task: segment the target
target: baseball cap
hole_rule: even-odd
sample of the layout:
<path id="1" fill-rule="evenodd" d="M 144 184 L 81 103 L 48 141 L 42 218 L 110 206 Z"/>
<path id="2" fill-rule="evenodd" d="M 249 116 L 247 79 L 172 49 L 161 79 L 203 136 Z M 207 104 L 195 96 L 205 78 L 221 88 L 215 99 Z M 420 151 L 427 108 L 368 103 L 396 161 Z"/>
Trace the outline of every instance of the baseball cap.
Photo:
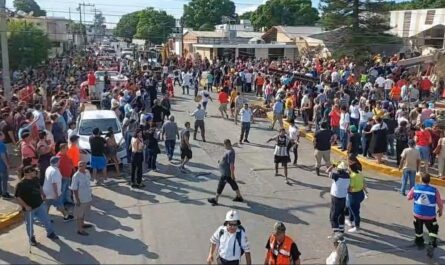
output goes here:
<path id="1" fill-rule="evenodd" d="M 285 224 L 279 221 L 275 223 L 274 226 L 274 231 L 277 233 L 285 233 L 286 229 Z"/>

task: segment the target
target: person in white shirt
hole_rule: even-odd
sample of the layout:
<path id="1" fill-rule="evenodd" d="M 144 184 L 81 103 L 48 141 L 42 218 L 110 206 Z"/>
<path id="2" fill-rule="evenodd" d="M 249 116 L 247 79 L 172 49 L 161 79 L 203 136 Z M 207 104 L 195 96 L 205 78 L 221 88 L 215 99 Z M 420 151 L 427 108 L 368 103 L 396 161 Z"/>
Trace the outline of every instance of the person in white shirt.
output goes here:
<path id="1" fill-rule="evenodd" d="M 245 103 L 243 108 L 240 111 L 241 131 L 240 140 L 239 138 L 239 143 L 242 144 L 243 138 L 245 143 L 251 143 L 248 141 L 248 137 L 250 129 L 250 124 L 254 122 L 253 117 L 253 113 L 251 109 L 249 107 L 247 103 Z"/>
<path id="2" fill-rule="evenodd" d="M 202 105 L 204 110 L 206 111 L 206 108 L 209 100 L 213 102 L 213 100 L 210 95 L 208 91 L 207 90 L 203 90 L 200 92 L 201 100 L 201 105 Z"/>
<path id="3" fill-rule="evenodd" d="M 385 95 L 385 99 L 389 99 L 391 90 L 395 83 L 394 82 L 390 77 L 387 77 L 384 82 Z"/>
<path id="4" fill-rule="evenodd" d="M 86 216 L 90 210 L 92 198 L 91 185 L 90 186 L 91 177 L 90 172 L 86 168 L 86 162 L 82 161 L 79 161 L 78 166 L 78 171 L 73 175 L 72 182 L 70 188 L 72 190 L 75 203 L 74 214 L 76 218 L 77 228 L 77 234 L 85 236 L 89 234 L 83 229 L 92 227 L 91 223 L 86 225 L 84 221 Z"/>
<path id="5" fill-rule="evenodd" d="M 353 100 L 351 106 L 349 107 L 350 115 L 350 121 L 351 125 L 355 125 L 357 128 L 359 127 L 360 113 L 359 103 L 357 99 Z"/>
<path id="6" fill-rule="evenodd" d="M 251 265 L 251 258 L 250 249 L 245 230 L 241 225 L 239 215 L 236 210 L 231 210 L 227 212 L 224 224 L 215 231 L 210 240 L 211 244 L 207 260 L 207 264 L 212 264 L 214 260 L 214 253 L 217 252 L 217 264 L 228 265 L 232 265 L 239 264 L 243 254 L 245 254 L 246 262 L 247 265 Z"/>
<path id="7" fill-rule="evenodd" d="M 50 160 L 50 166 L 46 169 L 45 174 L 45 178 L 44 183 L 42 189 L 46 200 L 46 204 L 48 207 L 47 211 L 49 212 L 50 207 L 52 206 L 56 207 L 58 211 L 62 213 L 64 217 L 64 221 L 69 221 L 75 218 L 64 208 L 62 194 L 61 190 L 62 186 L 62 176 L 58 167 L 59 165 L 60 158 L 56 156 L 52 156 Z"/>
<path id="8" fill-rule="evenodd" d="M 35 109 L 32 113 L 35 118 L 36 122 L 36 126 L 37 126 L 39 130 L 45 130 L 45 120 L 44 115 L 42 111 L 42 106 L 41 104 L 37 104 L 35 105 Z"/>
<path id="9" fill-rule="evenodd" d="M 192 73 L 189 71 L 183 75 L 183 85 L 182 83 L 183 94 L 185 94 L 185 90 L 187 90 L 187 95 L 189 95 L 189 90 L 192 84 Z"/>
<path id="10" fill-rule="evenodd" d="M 327 171 L 332 182 L 330 191 L 331 197 L 330 221 L 333 234 L 338 233 L 336 232 L 344 233 L 345 215 L 346 199 L 348 192 L 350 184 L 350 176 L 348 172 L 348 165 L 343 161 L 336 166 L 336 172 L 332 172 L 335 165 L 332 165 Z"/>
<path id="11" fill-rule="evenodd" d="M 297 165 L 298 157 L 298 149 L 300 137 L 300 132 L 294 121 L 293 119 L 290 123 L 289 130 L 289 136 L 291 143 L 289 147 L 290 150 L 291 148 L 294 154 L 294 158 L 293 165 Z"/>
<path id="12" fill-rule="evenodd" d="M 253 79 L 252 73 L 249 72 L 251 71 L 247 71 L 247 73 L 246 71 L 244 75 L 245 81 L 245 88 L 244 92 L 251 92 L 252 86 L 252 77 Z"/>
<path id="13" fill-rule="evenodd" d="M 347 108 L 346 106 L 342 106 L 341 109 L 340 122 L 339 127 L 340 125 L 340 135 L 341 147 L 342 151 L 343 151 L 347 149 L 348 141 L 348 130 L 350 123 L 350 116 L 348 112 L 347 113 Z"/>

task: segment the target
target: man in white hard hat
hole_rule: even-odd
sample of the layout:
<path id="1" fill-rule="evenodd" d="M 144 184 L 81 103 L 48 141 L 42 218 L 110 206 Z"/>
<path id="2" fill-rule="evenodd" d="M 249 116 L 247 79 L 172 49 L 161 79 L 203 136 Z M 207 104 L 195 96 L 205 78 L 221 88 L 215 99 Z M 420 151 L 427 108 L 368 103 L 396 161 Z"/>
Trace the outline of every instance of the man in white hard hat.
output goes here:
<path id="1" fill-rule="evenodd" d="M 350 184 L 350 176 L 348 172 L 348 165 L 342 161 L 338 165 L 333 165 L 327 170 L 332 181 L 330 192 L 331 196 L 331 202 L 330 217 L 331 227 L 333 231 L 333 234 L 340 232 L 340 233 L 344 233 L 345 214 L 346 198 Z M 333 167 L 336 166 L 336 172 L 332 172 Z"/>
<path id="2" fill-rule="evenodd" d="M 238 265 L 243 254 L 245 254 L 247 265 L 251 265 L 251 259 L 249 243 L 247 239 L 245 231 L 241 224 L 238 212 L 235 210 L 231 210 L 227 212 L 224 224 L 217 229 L 210 239 L 211 244 L 207 261 L 209 265 L 214 261 L 214 254 L 217 250 L 217 264 L 228 265 Z"/>

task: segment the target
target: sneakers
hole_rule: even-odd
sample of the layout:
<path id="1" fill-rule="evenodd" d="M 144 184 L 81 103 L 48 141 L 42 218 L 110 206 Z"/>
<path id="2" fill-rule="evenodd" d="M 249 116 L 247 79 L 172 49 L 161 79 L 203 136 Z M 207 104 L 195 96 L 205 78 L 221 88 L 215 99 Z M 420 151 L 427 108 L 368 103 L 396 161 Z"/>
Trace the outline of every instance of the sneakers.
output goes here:
<path id="1" fill-rule="evenodd" d="M 83 231 L 77 231 L 77 233 L 78 235 L 87 236 L 89 235 L 87 232 Z"/>
<path id="2" fill-rule="evenodd" d="M 2 196 L 3 199 L 8 199 L 6 200 L 11 199 L 15 198 L 13 197 L 15 196 L 12 196 L 8 193 L 4 194 Z"/>
<path id="3" fill-rule="evenodd" d="M 81 227 L 85 229 L 91 228 L 94 226 L 91 224 L 85 224 Z"/>
<path id="4" fill-rule="evenodd" d="M 315 171 L 316 169 L 316 175 L 319 176 L 320 176 L 320 168 L 316 168 Z"/>
<path id="5" fill-rule="evenodd" d="M 216 199 L 214 198 L 210 198 L 206 200 L 208 201 L 208 202 L 214 206 L 219 204 L 218 203 Z"/>
<path id="6" fill-rule="evenodd" d="M 347 231 L 350 233 L 358 233 L 359 231 L 360 230 L 356 227 L 354 227 L 350 229 Z"/>
<path id="7" fill-rule="evenodd" d="M 145 184 L 141 183 L 142 184 L 138 184 L 137 187 L 140 189 L 145 187 Z"/>
<path id="8" fill-rule="evenodd" d="M 246 143 L 250 143 L 250 141 L 246 139 L 243 141 Z"/>
<path id="9" fill-rule="evenodd" d="M 239 140 L 239 144 L 243 144 L 242 140 Z"/>
<path id="10" fill-rule="evenodd" d="M 32 236 L 30 240 L 31 247 L 32 246 L 37 246 L 38 242 L 36 241 L 35 236 Z"/>
<path id="11" fill-rule="evenodd" d="M 345 220 L 345 224 L 346 226 L 353 227 L 354 226 L 351 222 L 350 220 Z"/>
<path id="12" fill-rule="evenodd" d="M 233 201 L 236 202 L 244 202 L 244 199 L 242 197 L 238 197 L 238 196 L 234 198 Z"/>
<path id="13" fill-rule="evenodd" d="M 134 183 L 132 185 L 131 183 L 131 188 L 138 188 L 138 185 Z"/>
<path id="14" fill-rule="evenodd" d="M 74 218 L 74 216 L 70 214 L 68 215 L 67 216 L 63 218 L 64 222 L 68 222 L 73 220 Z"/>
<path id="15" fill-rule="evenodd" d="M 47 235 L 47 239 L 48 238 L 52 240 L 58 240 L 59 239 L 57 235 L 53 232 L 51 234 Z"/>

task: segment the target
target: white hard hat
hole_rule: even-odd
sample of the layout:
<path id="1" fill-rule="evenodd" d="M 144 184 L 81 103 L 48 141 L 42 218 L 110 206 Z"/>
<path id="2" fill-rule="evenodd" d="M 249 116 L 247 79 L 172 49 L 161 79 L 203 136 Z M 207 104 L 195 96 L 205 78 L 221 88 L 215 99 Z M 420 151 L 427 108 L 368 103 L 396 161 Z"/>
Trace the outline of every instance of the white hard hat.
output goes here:
<path id="1" fill-rule="evenodd" d="M 225 221 L 240 221 L 239 215 L 237 211 L 235 210 L 231 210 L 227 212 Z"/>
<path id="2" fill-rule="evenodd" d="M 347 170 L 348 168 L 347 164 L 343 161 L 341 162 L 337 165 L 337 169 L 340 170 Z"/>

